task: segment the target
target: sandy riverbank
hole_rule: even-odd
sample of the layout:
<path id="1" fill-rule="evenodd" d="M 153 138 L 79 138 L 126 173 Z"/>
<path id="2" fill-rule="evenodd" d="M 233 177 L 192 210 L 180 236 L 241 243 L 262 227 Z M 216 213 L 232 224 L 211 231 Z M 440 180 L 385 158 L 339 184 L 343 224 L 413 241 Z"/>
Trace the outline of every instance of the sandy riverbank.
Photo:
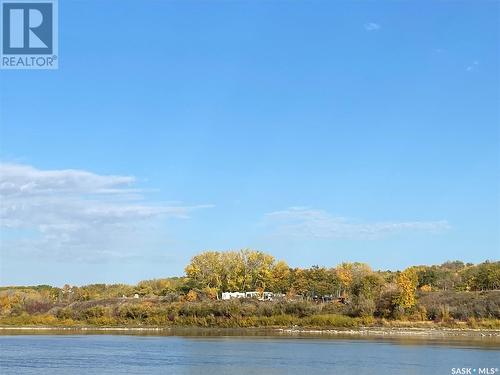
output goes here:
<path id="1" fill-rule="evenodd" d="M 500 338 L 500 330 L 465 329 L 443 328 L 394 328 L 362 327 L 357 329 L 300 329 L 296 328 L 278 329 L 280 332 L 292 335 L 295 334 L 305 335 L 303 334 L 326 335 L 339 335 L 343 336 L 347 335 L 358 336 L 396 336 L 427 337 L 455 337 L 459 336 L 466 337 L 496 337 Z"/>
<path id="2" fill-rule="evenodd" d="M 364 337 L 420 337 L 427 338 L 450 337 L 487 337 L 500 339 L 500 330 L 473 329 L 467 328 L 404 328 L 372 327 L 362 327 L 354 329 L 334 328 L 329 329 L 295 328 L 210 328 L 188 327 L 93 327 L 89 326 L 83 327 L 25 326 L 20 327 L 6 326 L 0 326 L 0 335 L 13 333 L 22 334 L 27 334 L 31 332 L 52 334 L 59 332 L 64 333 L 81 334 L 97 333 L 138 334 L 181 335 L 185 334 L 220 335 L 239 335 L 243 336 L 266 335 L 313 336 L 341 336 Z"/>

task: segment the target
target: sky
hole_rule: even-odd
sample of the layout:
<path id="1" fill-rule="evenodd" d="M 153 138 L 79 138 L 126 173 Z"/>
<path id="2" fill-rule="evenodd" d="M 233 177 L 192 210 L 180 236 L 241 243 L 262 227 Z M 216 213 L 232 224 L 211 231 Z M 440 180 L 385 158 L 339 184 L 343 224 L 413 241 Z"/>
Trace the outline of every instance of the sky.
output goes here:
<path id="1" fill-rule="evenodd" d="M 414 264 L 435 264 L 457 259 L 475 263 L 500 257 L 500 82 L 499 3 L 494 1 L 333 2 L 329 1 L 59 1 L 59 70 L 0 70 L 0 285 L 113 283 L 180 275 L 192 256 L 202 251 L 250 248 L 266 251 L 296 267 L 333 266 L 344 261 L 368 262 L 374 269 L 401 269 Z"/>

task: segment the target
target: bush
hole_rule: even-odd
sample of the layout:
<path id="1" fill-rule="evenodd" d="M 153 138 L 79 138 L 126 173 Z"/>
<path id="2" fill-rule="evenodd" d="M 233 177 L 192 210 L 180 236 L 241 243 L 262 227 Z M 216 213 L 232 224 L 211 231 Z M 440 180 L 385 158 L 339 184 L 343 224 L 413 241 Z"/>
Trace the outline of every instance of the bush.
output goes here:
<path id="1" fill-rule="evenodd" d="M 471 318 L 482 319 L 500 319 L 500 291 L 476 292 L 461 292 L 448 291 L 444 292 L 431 292 L 422 294 L 419 299 L 418 306 L 425 308 L 429 319 L 436 320 L 442 319 L 443 306 L 447 306 L 447 313 L 450 318 L 466 321 Z"/>
<path id="2" fill-rule="evenodd" d="M 24 311 L 29 314 L 42 314 L 47 312 L 52 308 L 53 304 L 51 301 L 35 299 L 29 299 L 24 302 Z"/>
<path id="3" fill-rule="evenodd" d="M 359 326 L 360 321 L 355 319 L 348 316 L 332 314 L 326 315 L 314 315 L 303 320 L 304 323 L 309 326 L 320 327 L 355 327 Z"/>
<path id="4" fill-rule="evenodd" d="M 65 308 L 58 309 L 55 313 L 55 316 L 59 319 L 72 319 L 73 317 L 73 312 L 69 307 L 65 307 Z"/>
<path id="5" fill-rule="evenodd" d="M 295 301 L 297 302 L 287 302 L 281 304 L 285 306 L 284 307 L 283 310 L 285 314 L 289 314 L 294 315 L 300 317 L 304 317 L 312 315 L 315 311 L 316 310 L 315 306 L 305 302 L 299 301 Z"/>
<path id="6" fill-rule="evenodd" d="M 109 316 L 109 312 L 107 308 L 102 306 L 94 306 L 83 310 L 81 315 L 84 319 L 88 320 L 94 318 L 100 318 L 106 315 L 107 313 Z"/>
<path id="7" fill-rule="evenodd" d="M 121 306 L 118 310 L 118 317 L 129 320 L 142 320 L 146 319 L 150 315 L 151 311 L 150 307 L 138 304 L 130 305 L 125 305 Z"/>
<path id="8" fill-rule="evenodd" d="M 379 297 L 375 303 L 375 307 L 374 316 L 382 318 L 390 319 L 400 315 L 401 312 L 394 303 L 394 299 L 395 300 L 398 293 L 395 285 L 389 284 L 382 291 Z"/>
<path id="9" fill-rule="evenodd" d="M 373 316 L 376 308 L 375 301 L 372 299 L 361 295 L 361 296 L 354 298 L 352 303 L 349 307 L 349 315 L 356 317 L 360 317 Z"/>

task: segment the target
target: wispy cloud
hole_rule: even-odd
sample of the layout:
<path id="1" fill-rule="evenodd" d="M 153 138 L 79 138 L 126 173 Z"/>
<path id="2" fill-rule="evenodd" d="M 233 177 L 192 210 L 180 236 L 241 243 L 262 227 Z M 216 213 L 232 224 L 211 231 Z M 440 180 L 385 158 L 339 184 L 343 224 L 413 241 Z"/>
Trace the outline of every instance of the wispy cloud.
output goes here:
<path id="1" fill-rule="evenodd" d="M 381 25 L 378 24 L 373 22 L 368 22 L 370 23 L 366 23 L 363 25 L 365 30 L 369 32 L 377 31 L 381 29 Z"/>
<path id="2" fill-rule="evenodd" d="M 61 259 L 92 260 L 112 257 L 119 258 L 130 256 L 141 247 L 140 231 L 156 219 L 167 218 L 186 219 L 194 211 L 211 205 L 187 205 L 168 203 L 149 202 L 144 198 L 145 191 L 133 187 L 136 178 L 130 176 L 102 175 L 80 170 L 40 170 L 28 165 L 1 163 L 0 168 L 0 225 L 2 236 L 2 252 L 7 251 L 11 254 L 37 255 Z"/>
<path id="3" fill-rule="evenodd" d="M 440 232 L 451 228 L 449 224 L 446 220 L 434 221 L 374 222 L 364 222 L 356 221 L 342 217 L 334 216 L 323 210 L 304 207 L 291 207 L 285 210 L 272 212 L 265 215 L 265 223 L 275 235 L 281 236 L 335 239 L 345 238 L 360 239 L 376 239 L 387 235 L 410 231 L 431 232 Z"/>
<path id="4" fill-rule="evenodd" d="M 466 67 L 466 71 L 471 72 L 477 70 L 479 66 L 479 61 L 476 60 L 474 61 Z"/>

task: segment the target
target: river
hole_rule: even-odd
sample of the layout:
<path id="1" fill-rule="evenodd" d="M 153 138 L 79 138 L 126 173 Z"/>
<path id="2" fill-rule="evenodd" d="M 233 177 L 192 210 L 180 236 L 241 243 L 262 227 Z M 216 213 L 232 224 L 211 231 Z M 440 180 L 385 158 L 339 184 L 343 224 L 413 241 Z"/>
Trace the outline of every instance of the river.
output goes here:
<path id="1" fill-rule="evenodd" d="M 146 334 L 78 334 L 60 332 L 63 334 L 26 332 L 22 334 L 4 332 L 0 337 L 0 371 L 1 375 L 18 374 L 199 374 L 207 375 L 230 374 L 357 374 L 452 374 L 459 370 L 470 368 L 471 374 L 500 374 L 500 348 L 498 340 L 490 339 L 445 338 L 435 339 L 413 338 L 369 338 L 306 336 L 280 336 L 264 334 L 242 335 L 238 332 L 201 334 L 196 332 L 178 335 Z"/>

